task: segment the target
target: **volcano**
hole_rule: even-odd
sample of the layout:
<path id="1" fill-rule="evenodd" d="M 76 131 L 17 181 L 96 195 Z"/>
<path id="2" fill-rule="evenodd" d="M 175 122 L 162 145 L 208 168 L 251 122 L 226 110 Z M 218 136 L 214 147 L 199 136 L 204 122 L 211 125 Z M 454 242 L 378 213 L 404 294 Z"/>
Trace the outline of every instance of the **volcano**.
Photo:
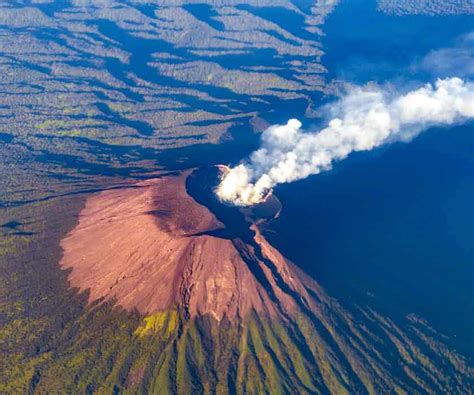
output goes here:
<path id="1" fill-rule="evenodd" d="M 275 393 L 344 393 L 433 392 L 460 391 L 473 374 L 462 358 L 444 346 L 441 337 L 421 319 L 410 316 L 400 325 L 370 308 L 360 306 L 344 307 L 326 293 L 317 283 L 270 245 L 261 232 L 278 215 L 283 206 L 271 192 L 261 204 L 246 208 L 230 206 L 217 200 L 214 189 L 227 169 L 221 165 L 184 171 L 176 175 L 164 175 L 126 188 L 107 190 L 91 196 L 80 214 L 78 224 L 61 243 L 64 253 L 60 264 L 68 273 L 70 285 L 88 293 L 89 302 L 110 302 L 143 316 L 144 324 L 135 332 L 138 339 L 159 338 L 161 358 L 146 359 L 145 355 L 130 354 L 118 368 L 128 390 L 144 384 L 153 390 L 216 392 L 239 392 L 260 393 L 264 387 Z"/>
<path id="2" fill-rule="evenodd" d="M 90 199 L 82 213 L 79 225 L 62 243 L 65 253 L 61 265 L 65 268 L 72 268 L 70 279 L 72 286 L 90 290 L 90 300 L 113 299 L 125 309 L 135 309 L 146 314 L 175 307 L 188 316 L 211 314 L 215 319 L 242 317 L 255 310 L 273 316 L 294 309 L 295 302 L 286 289 L 307 295 L 287 261 L 265 241 L 255 224 L 276 216 L 281 208 L 276 197 L 270 197 L 263 203 L 252 208 L 240 209 L 220 203 L 214 196 L 213 189 L 223 168 L 213 167 L 184 173 L 178 176 L 161 178 L 141 183 L 129 189 L 106 191 Z"/>

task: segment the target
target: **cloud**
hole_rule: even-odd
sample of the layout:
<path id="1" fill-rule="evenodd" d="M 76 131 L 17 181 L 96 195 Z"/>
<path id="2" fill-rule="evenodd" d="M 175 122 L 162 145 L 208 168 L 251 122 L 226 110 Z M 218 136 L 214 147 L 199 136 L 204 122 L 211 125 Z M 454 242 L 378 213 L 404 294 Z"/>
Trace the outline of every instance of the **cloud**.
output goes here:
<path id="1" fill-rule="evenodd" d="M 418 68 L 431 73 L 440 77 L 446 77 L 454 74 L 460 77 L 474 77 L 474 31 L 458 38 L 454 47 L 440 49 L 429 52 L 425 58 L 419 63 Z"/>
<path id="2" fill-rule="evenodd" d="M 221 200 L 237 205 L 245 206 L 260 202 L 275 185 L 295 181 L 330 169 L 334 162 L 345 159 L 352 151 L 367 151 L 384 144 L 397 141 L 407 142 L 422 131 L 432 126 L 441 125 L 450 125 L 470 119 L 474 117 L 474 84 L 458 78 L 438 79 L 434 85 L 430 84 L 402 95 L 396 95 L 376 86 L 354 87 L 340 100 L 325 107 L 326 113 L 330 115 L 327 127 L 313 132 L 303 132 L 301 122 L 295 119 L 289 120 L 287 124 L 271 126 L 262 133 L 260 148 L 252 153 L 249 158 L 230 170 L 215 191 Z"/>

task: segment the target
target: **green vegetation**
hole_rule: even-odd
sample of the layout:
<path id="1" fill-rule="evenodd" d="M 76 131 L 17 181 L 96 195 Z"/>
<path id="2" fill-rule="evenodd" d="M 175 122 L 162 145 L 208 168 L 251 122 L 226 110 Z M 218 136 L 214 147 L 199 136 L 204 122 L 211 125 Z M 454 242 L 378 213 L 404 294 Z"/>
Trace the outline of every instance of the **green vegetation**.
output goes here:
<path id="1" fill-rule="evenodd" d="M 159 334 L 165 339 L 169 338 L 169 336 L 177 330 L 178 326 L 178 311 L 170 311 L 168 312 L 160 312 L 154 313 L 144 318 L 144 325 L 143 325 L 136 329 L 135 334 L 140 337 L 144 336 L 148 334 Z"/>

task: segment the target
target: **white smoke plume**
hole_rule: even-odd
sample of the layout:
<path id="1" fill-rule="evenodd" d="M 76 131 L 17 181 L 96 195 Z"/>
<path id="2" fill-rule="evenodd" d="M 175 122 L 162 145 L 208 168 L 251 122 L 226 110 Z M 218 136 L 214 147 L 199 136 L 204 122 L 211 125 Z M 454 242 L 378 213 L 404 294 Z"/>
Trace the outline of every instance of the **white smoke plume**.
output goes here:
<path id="1" fill-rule="evenodd" d="M 345 97 L 325 108 L 332 118 L 326 127 L 316 132 L 304 132 L 300 121 L 291 118 L 286 125 L 274 125 L 265 130 L 261 137 L 261 148 L 253 152 L 247 160 L 232 169 L 226 174 L 217 188 L 216 193 L 222 201 L 241 206 L 251 205 L 262 201 L 270 190 L 277 184 L 291 182 L 330 169 L 333 162 L 344 159 L 353 151 L 367 151 L 386 143 L 398 141 L 409 141 L 422 131 L 432 126 L 450 125 L 468 120 L 474 117 L 474 83 L 457 78 L 438 79 L 434 85 L 428 84 L 416 90 L 397 96 L 391 95 L 379 87 L 364 87 L 352 88 Z"/>

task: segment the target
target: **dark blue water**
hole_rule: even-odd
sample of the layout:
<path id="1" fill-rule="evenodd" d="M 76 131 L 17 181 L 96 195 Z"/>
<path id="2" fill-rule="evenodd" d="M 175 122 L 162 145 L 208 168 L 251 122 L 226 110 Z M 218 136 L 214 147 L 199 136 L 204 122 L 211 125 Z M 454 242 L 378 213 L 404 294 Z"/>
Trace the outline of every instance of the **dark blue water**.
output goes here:
<path id="1" fill-rule="evenodd" d="M 395 81 L 411 82 L 415 79 L 425 82 L 428 77 L 434 78 L 438 77 L 426 72 L 422 72 L 416 68 L 417 63 L 432 50 L 453 46 L 457 38 L 468 32 L 474 31 L 474 18 L 470 16 L 404 16 L 394 17 L 377 11 L 373 0 L 343 0 L 331 15 L 324 26 L 325 36 L 323 41 L 326 54 L 323 59 L 323 63 L 328 68 L 329 78 L 336 78 L 355 83 L 364 83 L 370 80 L 384 83 L 388 80 Z"/>
<path id="2" fill-rule="evenodd" d="M 428 320 L 433 327 L 448 335 L 450 344 L 466 355 L 473 357 L 474 297 L 474 150 L 473 123 L 446 129 L 431 129 L 408 144 L 397 144 L 366 153 L 359 153 L 336 165 L 334 170 L 299 182 L 278 187 L 276 192 L 283 205 L 283 212 L 274 225 L 277 232 L 266 235 L 272 243 L 319 282 L 333 295 L 344 303 L 368 303 L 401 323 L 407 314 L 414 313 Z M 330 71 L 330 77 L 361 83 L 373 80 L 383 83 L 406 81 L 431 77 L 412 70 L 410 66 L 431 50 L 448 46 L 460 35 L 474 29 L 473 20 L 463 17 L 391 17 L 375 11 L 372 2 L 352 1 L 343 3 L 325 24 L 325 64 Z"/>

